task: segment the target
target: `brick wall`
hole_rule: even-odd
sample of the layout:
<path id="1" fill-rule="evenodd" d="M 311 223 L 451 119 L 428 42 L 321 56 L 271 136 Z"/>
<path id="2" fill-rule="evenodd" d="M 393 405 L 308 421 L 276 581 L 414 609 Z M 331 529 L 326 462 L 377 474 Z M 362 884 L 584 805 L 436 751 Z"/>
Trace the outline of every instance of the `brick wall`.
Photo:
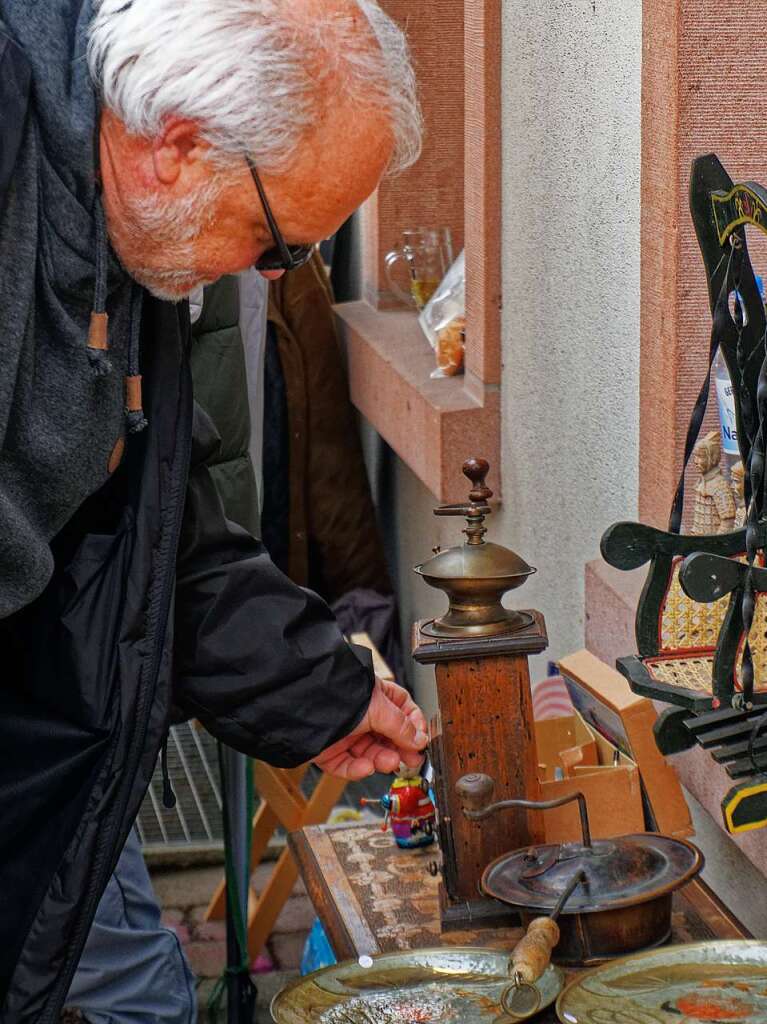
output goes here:
<path id="1" fill-rule="evenodd" d="M 714 151 L 735 180 L 767 181 L 767 82 L 763 59 L 767 48 L 767 21 L 762 4 L 752 3 L 737 7 L 719 0 L 646 0 L 644 7 L 642 245 L 642 348 L 640 513 L 643 520 L 660 525 L 666 522 L 680 466 L 689 416 L 706 371 L 706 356 L 711 325 L 705 274 L 688 208 L 689 173 L 693 159 Z M 767 271 L 767 241 L 759 232 L 751 232 L 748 239 L 756 272 Z M 717 422 L 712 402 L 710 413 L 712 425 Z"/>

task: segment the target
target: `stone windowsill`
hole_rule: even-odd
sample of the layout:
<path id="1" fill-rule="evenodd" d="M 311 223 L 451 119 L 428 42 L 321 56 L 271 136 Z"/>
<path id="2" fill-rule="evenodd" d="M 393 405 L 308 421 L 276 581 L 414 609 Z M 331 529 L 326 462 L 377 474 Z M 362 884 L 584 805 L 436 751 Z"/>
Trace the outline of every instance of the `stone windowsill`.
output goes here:
<path id="1" fill-rule="evenodd" d="M 500 462 L 500 393 L 497 386 L 487 386 L 470 375 L 443 379 L 430 378 L 435 367 L 434 354 L 420 328 L 415 314 L 407 311 L 380 311 L 363 301 L 341 304 L 336 307 L 339 328 L 348 353 L 351 396 L 356 407 L 431 492 L 441 501 L 461 501 L 466 499 L 466 483 L 461 472 L 462 463 L 472 455 L 487 458 L 496 470 L 494 479 L 497 485 Z"/>

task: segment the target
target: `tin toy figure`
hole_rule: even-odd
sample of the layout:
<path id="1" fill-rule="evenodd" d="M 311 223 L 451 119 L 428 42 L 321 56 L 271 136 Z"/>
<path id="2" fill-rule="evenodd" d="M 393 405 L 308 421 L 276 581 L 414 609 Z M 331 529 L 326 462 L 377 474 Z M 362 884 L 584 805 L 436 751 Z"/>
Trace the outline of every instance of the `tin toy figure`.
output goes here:
<path id="1" fill-rule="evenodd" d="M 361 800 L 362 805 L 377 804 L 385 810 L 386 815 L 382 831 L 386 831 L 390 823 L 397 846 L 403 849 L 410 849 L 428 846 L 434 842 L 436 814 L 433 794 L 427 781 L 420 775 L 418 770 L 401 765 L 400 770 L 388 793 L 378 800 L 366 799 Z"/>

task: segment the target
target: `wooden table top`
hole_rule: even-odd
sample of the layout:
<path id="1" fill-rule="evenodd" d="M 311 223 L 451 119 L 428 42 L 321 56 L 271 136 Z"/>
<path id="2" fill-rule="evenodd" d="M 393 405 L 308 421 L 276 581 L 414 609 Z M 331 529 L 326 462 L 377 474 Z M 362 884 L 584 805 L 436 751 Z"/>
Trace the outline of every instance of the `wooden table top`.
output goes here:
<path id="1" fill-rule="evenodd" d="M 350 827 L 311 827 L 292 834 L 289 841 L 313 903 L 339 961 L 382 953 L 446 945 L 491 947 L 511 950 L 523 933 L 520 929 L 479 930 L 442 933 L 440 929 L 438 879 L 429 875 L 429 864 L 436 859 L 435 847 L 411 851 L 397 849 L 390 833 L 382 833 L 380 827 L 366 825 Z M 674 942 L 682 943 L 721 939 L 748 939 L 752 936 L 705 884 L 698 879 L 675 896 L 673 918 Z M 553 1008 L 535 1018 L 541 1024 L 555 1024 L 557 1018 Z"/>

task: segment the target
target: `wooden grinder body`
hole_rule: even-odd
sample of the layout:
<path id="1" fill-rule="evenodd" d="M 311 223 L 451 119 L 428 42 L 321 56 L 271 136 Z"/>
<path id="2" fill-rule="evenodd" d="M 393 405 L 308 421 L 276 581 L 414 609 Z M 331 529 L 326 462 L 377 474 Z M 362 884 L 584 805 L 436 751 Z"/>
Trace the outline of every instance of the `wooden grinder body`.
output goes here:
<path id="1" fill-rule="evenodd" d="M 439 835 L 443 858 L 443 928 L 460 928 L 483 919 L 488 925 L 508 919 L 510 912 L 481 897 L 479 885 L 483 872 L 492 861 L 513 849 L 543 841 L 541 816 L 521 810 L 508 812 L 478 824 L 465 818 L 456 791 L 457 780 L 468 773 L 484 773 L 496 779 L 495 800 L 515 798 L 540 799 L 537 758 L 528 657 L 547 647 L 545 624 L 542 615 L 532 611 L 533 622 L 523 630 L 500 638 L 435 641 L 416 628 L 415 660 L 435 666 L 439 710 L 431 725 L 431 745 L 439 819 Z"/>

